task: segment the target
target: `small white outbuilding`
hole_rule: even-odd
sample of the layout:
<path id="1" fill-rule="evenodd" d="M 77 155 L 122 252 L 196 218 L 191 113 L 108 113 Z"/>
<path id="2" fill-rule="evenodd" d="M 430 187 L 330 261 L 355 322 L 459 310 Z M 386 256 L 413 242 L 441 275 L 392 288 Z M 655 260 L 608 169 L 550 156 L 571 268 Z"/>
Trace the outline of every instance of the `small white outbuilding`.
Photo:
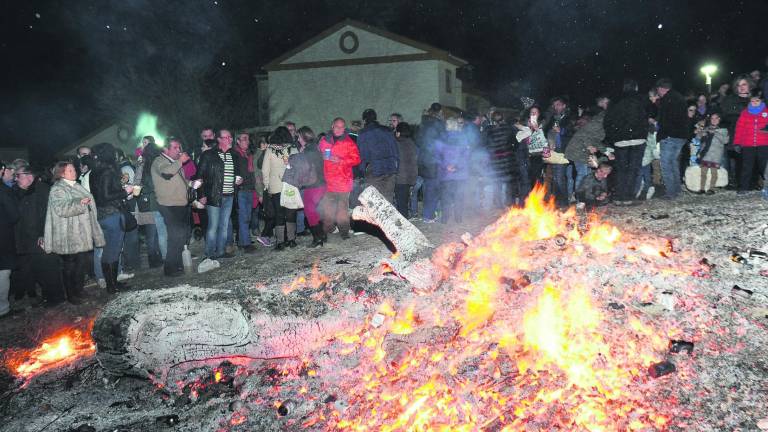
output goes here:
<path id="1" fill-rule="evenodd" d="M 463 105 L 462 84 L 455 71 L 468 63 L 446 51 L 349 19 L 337 24 L 264 66 L 267 73 L 266 94 L 259 95 L 269 107 L 269 124 L 279 125 L 288 120 L 295 122 L 298 126 L 307 125 L 317 132 L 328 130 L 334 117 L 342 117 L 349 120 L 359 119 L 364 109 L 371 108 L 376 109 L 381 124 L 386 124 L 390 113 L 397 112 L 404 116 L 405 121 L 415 124 L 420 122 L 422 112 L 434 102 L 455 107 Z"/>

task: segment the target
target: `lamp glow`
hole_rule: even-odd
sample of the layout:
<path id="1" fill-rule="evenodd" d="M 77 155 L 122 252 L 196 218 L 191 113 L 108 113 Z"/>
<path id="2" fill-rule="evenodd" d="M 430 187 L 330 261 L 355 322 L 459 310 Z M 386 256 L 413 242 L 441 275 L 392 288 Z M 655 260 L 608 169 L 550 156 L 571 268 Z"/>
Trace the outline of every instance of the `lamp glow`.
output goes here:
<path id="1" fill-rule="evenodd" d="M 713 75 L 716 73 L 718 69 L 717 65 L 712 64 L 708 64 L 700 67 L 700 72 L 705 75 L 706 79 L 705 83 L 707 87 L 708 93 L 711 93 L 712 74 Z"/>

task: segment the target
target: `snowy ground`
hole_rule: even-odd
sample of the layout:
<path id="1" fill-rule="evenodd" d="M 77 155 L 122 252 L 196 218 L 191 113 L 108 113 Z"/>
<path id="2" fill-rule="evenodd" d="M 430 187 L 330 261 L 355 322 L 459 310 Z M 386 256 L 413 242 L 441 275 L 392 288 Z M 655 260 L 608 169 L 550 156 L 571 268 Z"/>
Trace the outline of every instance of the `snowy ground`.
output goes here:
<path id="1" fill-rule="evenodd" d="M 758 321 L 762 320 L 763 333 L 768 322 L 768 277 L 758 273 L 768 267 L 768 260 L 747 257 L 746 249 L 753 248 L 768 252 L 768 204 L 757 192 L 742 196 L 727 191 L 712 196 L 686 195 L 674 202 L 655 200 L 633 207 L 608 206 L 602 210 L 604 219 L 626 232 L 647 234 L 674 239 L 684 249 L 692 251 L 715 265 L 712 274 L 714 283 L 722 286 L 723 297 L 729 295 L 734 284 L 754 292 L 742 307 Z M 107 377 L 95 365 L 64 381 L 49 382 L 14 392 L 14 380 L 6 374 L 0 386 L 4 394 L 0 400 L 0 422 L 7 431 L 72 430 L 153 430 L 169 427 L 162 422 L 152 425 L 136 421 L 136 410 L 154 400 L 152 413 L 143 412 L 141 416 L 153 418 L 172 413 L 184 419 L 187 412 L 220 409 L 224 415 L 227 404 L 222 402 L 190 407 L 168 404 L 149 381 L 129 378 L 115 379 Z M 153 289 L 186 284 L 204 287 L 223 288 L 265 286 L 278 288 L 299 275 L 307 274 L 316 262 L 322 274 L 362 277 L 378 265 L 379 260 L 392 253 L 377 237 L 362 235 L 343 241 L 336 235 L 330 235 L 330 241 L 322 249 L 307 249 L 311 237 L 301 237 L 297 248 L 279 252 L 264 247 L 253 255 L 241 255 L 223 262 L 222 268 L 206 274 L 169 279 L 162 276 L 160 270 L 144 271 L 128 282 L 133 288 Z M 28 306 L 0 321 L 0 347 L 31 347 L 53 329 L 96 314 L 107 299 L 99 297 L 96 287 L 89 287 L 93 300 L 81 306 L 64 305 L 49 309 Z M 435 245 L 458 240 L 466 232 L 477 234 L 500 214 L 466 216 L 462 225 L 415 223 Z M 738 427 L 742 430 L 756 430 L 756 420 L 747 423 L 742 416 L 722 429 L 715 426 L 706 430 L 723 430 Z M 124 413 L 105 422 L 97 414 L 110 408 L 123 409 Z M 747 258 L 747 263 L 737 263 L 731 259 L 734 248 Z M 199 425 L 181 422 L 175 430 L 201 430 Z M 768 365 L 762 370 L 755 370 L 754 374 L 768 381 Z M 81 425 L 90 423 L 97 425 L 96 429 L 88 429 Z M 140 402 L 131 398 L 146 399 Z"/>

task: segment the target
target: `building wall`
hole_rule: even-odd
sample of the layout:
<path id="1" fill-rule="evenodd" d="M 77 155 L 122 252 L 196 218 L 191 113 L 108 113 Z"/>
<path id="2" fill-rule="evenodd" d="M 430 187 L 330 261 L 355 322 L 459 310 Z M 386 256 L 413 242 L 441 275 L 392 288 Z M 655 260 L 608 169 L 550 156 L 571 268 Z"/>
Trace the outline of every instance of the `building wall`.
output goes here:
<path id="1" fill-rule="evenodd" d="M 456 66 L 444 61 L 439 61 L 434 63 L 436 63 L 439 86 L 439 98 L 438 100 L 442 105 L 463 108 L 464 101 L 462 91 L 462 83 L 456 76 Z M 446 70 L 450 75 L 450 84 L 451 88 L 449 93 L 447 88 L 446 77 Z"/>
<path id="2" fill-rule="evenodd" d="M 134 151 L 137 146 L 138 142 L 134 142 L 132 138 L 133 133 L 132 129 L 125 126 L 121 126 L 126 130 L 122 139 L 118 135 L 118 130 L 122 127 L 116 123 L 94 134 L 81 140 L 58 152 L 55 156 L 60 157 L 72 155 L 76 154 L 76 149 L 81 146 L 93 147 L 97 144 L 104 142 L 112 144 L 116 148 L 122 149 L 126 155 L 133 155 Z"/>
<path id="3" fill-rule="evenodd" d="M 356 59 L 361 58 L 411 54 L 422 54 L 426 51 L 365 31 L 359 28 L 348 25 L 280 63 L 286 64 L 335 60 L 344 59 Z M 339 46 L 340 36 L 350 30 L 357 36 L 359 45 L 356 51 L 348 54 L 343 52 Z"/>
<path id="4" fill-rule="evenodd" d="M 268 81 L 270 100 L 270 124 L 276 125 L 288 120 L 296 122 L 298 126 L 307 125 L 317 132 L 328 130 L 333 118 L 340 116 L 348 120 L 360 119 L 362 111 L 368 107 L 376 110 L 383 125 L 391 112 L 400 112 L 408 123 L 419 123 L 424 109 L 437 100 L 454 105 L 461 100 L 461 93 L 456 91 L 451 95 L 442 95 L 439 86 L 443 84 L 439 79 L 442 62 L 435 60 L 424 61 L 316 68 L 294 70 L 270 71 Z M 455 66 L 453 72 L 455 79 Z"/>

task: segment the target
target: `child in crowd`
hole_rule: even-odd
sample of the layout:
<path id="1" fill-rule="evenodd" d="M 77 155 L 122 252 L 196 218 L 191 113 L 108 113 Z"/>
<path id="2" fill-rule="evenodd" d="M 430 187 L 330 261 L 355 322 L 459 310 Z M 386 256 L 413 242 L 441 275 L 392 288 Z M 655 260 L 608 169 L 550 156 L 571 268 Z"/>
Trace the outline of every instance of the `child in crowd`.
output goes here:
<path id="1" fill-rule="evenodd" d="M 610 164 L 606 162 L 600 162 L 596 170 L 591 175 L 587 175 L 581 182 L 576 192 L 576 196 L 579 203 L 577 208 L 585 208 L 589 209 L 607 204 L 608 200 L 608 186 L 607 179 L 613 169 Z"/>
<path id="2" fill-rule="evenodd" d="M 696 135 L 699 139 L 701 143 L 700 147 L 696 155 L 697 160 L 701 170 L 701 180 L 699 194 L 715 194 L 714 189 L 716 185 L 718 177 L 718 172 L 725 148 L 729 138 L 728 130 L 720 125 L 721 117 L 719 112 L 712 112 L 704 128 L 697 128 Z M 707 173 L 711 173 L 709 189 L 706 188 Z"/>

